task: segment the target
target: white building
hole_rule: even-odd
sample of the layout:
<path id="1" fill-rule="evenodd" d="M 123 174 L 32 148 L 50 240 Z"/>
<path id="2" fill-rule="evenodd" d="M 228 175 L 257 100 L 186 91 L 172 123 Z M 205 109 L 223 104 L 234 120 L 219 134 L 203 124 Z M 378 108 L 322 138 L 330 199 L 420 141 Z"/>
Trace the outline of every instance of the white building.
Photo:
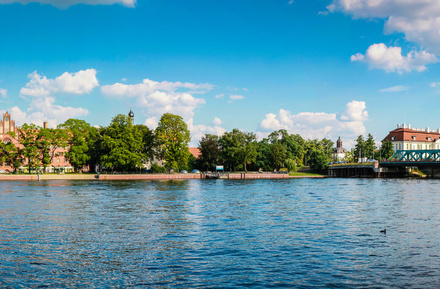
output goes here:
<path id="1" fill-rule="evenodd" d="M 423 129 L 411 128 L 411 125 L 401 124 L 403 125 L 397 125 L 397 128 L 389 133 L 383 140 L 389 140 L 393 145 L 394 151 L 401 150 L 436 150 L 440 149 L 440 129 L 435 130 L 431 130 L 428 128 Z"/>

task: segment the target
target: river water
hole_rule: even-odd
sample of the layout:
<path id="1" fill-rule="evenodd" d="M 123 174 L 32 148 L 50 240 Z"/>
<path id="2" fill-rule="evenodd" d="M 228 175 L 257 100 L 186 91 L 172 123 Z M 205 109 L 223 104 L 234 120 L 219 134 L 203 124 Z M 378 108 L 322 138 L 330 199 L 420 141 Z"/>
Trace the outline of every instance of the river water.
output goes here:
<path id="1" fill-rule="evenodd" d="M 341 288 L 432 288 L 440 285 L 440 180 L 330 179 L 297 179 L 293 180 L 258 180 L 248 181 L 212 180 L 111 182 L 93 181 L 0 182 L 0 288 L 127 288 L 236 288 L 240 287 Z"/>

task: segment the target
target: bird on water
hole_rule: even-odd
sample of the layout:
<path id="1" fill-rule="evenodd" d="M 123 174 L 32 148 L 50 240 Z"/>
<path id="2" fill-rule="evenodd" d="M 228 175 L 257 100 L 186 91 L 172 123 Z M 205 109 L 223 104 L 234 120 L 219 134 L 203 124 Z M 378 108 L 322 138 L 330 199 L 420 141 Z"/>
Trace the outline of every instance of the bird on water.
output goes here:
<path id="1" fill-rule="evenodd" d="M 386 234 L 386 229 L 384 229 L 379 232 L 385 234 Z"/>

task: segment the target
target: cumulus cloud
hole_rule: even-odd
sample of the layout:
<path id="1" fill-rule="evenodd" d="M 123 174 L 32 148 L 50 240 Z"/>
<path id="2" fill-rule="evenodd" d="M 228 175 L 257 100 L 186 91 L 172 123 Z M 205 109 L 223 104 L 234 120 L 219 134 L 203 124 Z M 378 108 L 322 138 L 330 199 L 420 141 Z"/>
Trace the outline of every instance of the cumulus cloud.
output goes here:
<path id="1" fill-rule="evenodd" d="M 265 118 L 260 123 L 260 128 L 259 135 L 263 136 L 265 132 L 269 132 L 281 129 L 285 129 L 290 133 L 299 134 L 307 139 L 312 139 L 316 138 L 321 139 L 325 137 L 330 139 L 334 139 L 341 136 L 347 139 L 355 139 L 357 135 L 365 134 L 366 130 L 364 122 L 368 120 L 368 113 L 366 109 L 366 105 L 364 101 L 352 101 L 347 103 L 344 111 L 340 113 L 308 112 L 302 112 L 297 114 L 293 114 L 287 110 L 283 109 L 279 110 L 278 114 L 270 113 L 266 114 Z"/>
<path id="2" fill-rule="evenodd" d="M 156 118 L 167 112 L 180 115 L 186 120 L 192 118 L 194 114 L 194 110 L 201 105 L 205 103 L 205 99 L 194 97 L 191 93 L 197 92 L 202 93 L 210 90 L 215 86 L 208 84 L 199 84 L 175 82 L 168 82 L 166 81 L 160 82 L 144 79 L 142 83 L 130 85 L 128 84 L 116 83 L 112 85 L 106 85 L 101 87 L 101 93 L 107 97 L 120 98 L 134 98 L 138 107 L 144 110 L 145 115 Z"/>
<path id="3" fill-rule="evenodd" d="M 187 123 L 188 127 L 191 132 L 191 137 L 192 137 L 191 141 L 190 146 L 198 146 L 198 144 L 201 138 L 206 134 L 212 134 L 220 136 L 224 134 L 227 131 L 219 125 L 222 123 L 218 124 L 215 124 L 216 120 L 220 120 L 218 118 L 214 118 L 214 126 L 200 125 L 202 124 L 196 125 L 195 126 L 193 119 L 191 119 L 193 118 L 189 119 Z"/>
<path id="4" fill-rule="evenodd" d="M 28 75 L 29 81 L 20 91 L 20 96 L 30 96 L 29 108 L 24 111 L 16 106 L 9 109 L 18 125 L 25 123 L 34 123 L 41 126 L 46 121 L 50 127 L 56 127 L 57 124 L 61 123 L 70 118 L 77 118 L 88 114 L 88 110 L 80 107 L 76 108 L 67 106 L 67 107 L 55 104 L 56 100 L 53 94 L 63 93 L 80 95 L 90 93 L 95 87 L 99 85 L 96 76 L 96 69 L 88 69 L 72 73 L 66 72 L 59 76 L 53 79 L 48 78 L 45 76 L 39 75 L 36 71 Z"/>
<path id="5" fill-rule="evenodd" d="M 366 54 L 364 55 L 360 53 L 351 56 L 351 61 L 361 61 L 369 64 L 370 69 L 382 69 L 388 72 L 399 72 L 397 73 L 409 72 L 413 70 L 420 72 L 426 70 L 426 64 L 439 62 L 436 56 L 425 51 L 418 52 L 414 51 L 409 52 L 406 56 L 402 55 L 400 47 L 389 47 L 382 43 L 371 45 L 367 50 Z"/>
<path id="6" fill-rule="evenodd" d="M 54 128 L 59 124 L 65 121 L 70 118 L 75 118 L 86 115 L 88 114 L 88 110 L 83 108 L 64 107 L 59 105 L 54 104 L 56 98 L 50 97 L 46 97 L 42 98 L 37 98 L 33 99 L 28 110 L 23 112 L 19 107 L 15 106 L 8 110 L 18 125 L 22 125 L 24 123 L 33 123 L 42 126 L 44 122 L 48 122 L 48 126 Z"/>
<path id="7" fill-rule="evenodd" d="M 54 6 L 58 8 L 66 8 L 70 6 L 79 4 L 96 5 L 108 5 L 119 4 L 123 5 L 127 7 L 135 7 L 136 0 L 0 0 L 0 4 L 7 4 L 16 3 L 25 4 L 32 3 L 49 4 Z"/>
<path id="8" fill-rule="evenodd" d="M 408 90 L 411 87 L 400 85 L 391 87 L 388 88 L 380 89 L 379 92 L 399 92 Z"/>
<path id="9" fill-rule="evenodd" d="M 96 69 L 88 69 L 86 70 L 82 70 L 75 73 L 70 73 L 66 72 L 54 79 L 49 79 L 45 76 L 41 76 L 35 71 L 28 75 L 29 81 L 20 91 L 21 96 L 45 97 L 55 93 L 82 94 L 91 92 L 95 87 L 99 85 L 96 75 Z"/>
<path id="10" fill-rule="evenodd" d="M 220 127 L 221 119 L 214 119 L 213 126 L 200 125 L 194 124 L 193 117 L 196 109 L 205 103 L 205 99 L 195 97 L 191 94 L 198 94 L 207 92 L 213 89 L 215 85 L 207 84 L 200 84 L 176 82 L 169 82 L 167 81 L 159 82 L 148 79 L 144 79 L 140 84 L 128 84 L 116 83 L 112 85 L 106 85 L 101 87 L 101 93 L 106 96 L 112 98 L 133 98 L 138 108 L 142 110 L 143 114 L 147 117 L 144 124 L 151 128 L 156 128 L 161 115 L 165 113 L 171 113 L 179 115 L 186 121 L 191 132 L 192 138 L 191 145 L 196 145 L 201 136 L 206 133 L 223 133 L 224 129 Z"/>
<path id="11" fill-rule="evenodd" d="M 4 98 L 8 97 L 7 96 L 7 89 L 0 88 L 0 96 Z"/>
<path id="12" fill-rule="evenodd" d="M 440 39 L 439 35 L 440 27 L 440 1 L 436 0 L 333 0 L 333 3 L 327 7 L 330 12 L 340 11 L 353 16 L 355 18 L 376 18 L 385 19 L 385 25 L 384 29 L 386 33 L 398 32 L 404 33 L 407 40 L 415 42 L 433 52 L 440 55 Z"/>

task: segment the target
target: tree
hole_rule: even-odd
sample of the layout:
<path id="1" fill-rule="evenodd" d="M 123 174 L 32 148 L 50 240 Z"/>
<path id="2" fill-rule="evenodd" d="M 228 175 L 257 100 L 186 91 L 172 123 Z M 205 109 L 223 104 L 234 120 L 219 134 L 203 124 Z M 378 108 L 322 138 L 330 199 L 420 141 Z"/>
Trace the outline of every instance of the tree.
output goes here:
<path id="1" fill-rule="evenodd" d="M 365 150 L 365 143 L 364 139 L 362 135 L 359 135 L 357 139 L 356 138 L 356 143 L 354 151 L 354 159 L 360 159 L 364 157 L 365 155 L 364 148 Z"/>
<path id="2" fill-rule="evenodd" d="M 22 164 L 24 160 L 23 157 L 23 153 L 19 146 L 18 146 L 11 142 L 7 142 L 7 143 L 0 142 L 0 161 L 14 168 L 14 172 L 18 172 L 17 171 Z"/>
<path id="3" fill-rule="evenodd" d="M 319 142 L 319 144 L 325 154 L 330 158 L 332 157 L 333 150 L 334 146 L 334 142 L 328 139 L 324 138 Z"/>
<path id="4" fill-rule="evenodd" d="M 220 157 L 219 136 L 210 134 L 205 134 L 199 142 L 199 148 L 201 153 L 197 161 L 199 168 L 205 171 L 213 170 L 220 162 Z"/>
<path id="5" fill-rule="evenodd" d="M 101 128 L 100 133 L 99 145 L 100 157 L 99 161 L 102 167 L 125 171 L 133 170 L 143 165 L 142 161 L 146 158 L 143 154 L 143 136 L 141 131 L 134 126 L 129 116 L 119 114 L 113 118 L 111 124 L 107 127 Z"/>
<path id="6" fill-rule="evenodd" d="M 390 159 L 394 154 L 394 150 L 392 142 L 388 140 L 384 140 L 380 149 L 380 153 L 381 159 Z"/>
<path id="7" fill-rule="evenodd" d="M 295 161 L 291 159 L 287 159 L 285 162 L 285 164 L 289 172 L 296 172 L 297 169 Z"/>
<path id="8" fill-rule="evenodd" d="M 277 142 L 273 144 L 272 144 L 270 149 L 269 158 L 273 169 L 279 170 L 283 166 L 286 159 L 287 153 L 286 149 L 281 143 Z"/>
<path id="9" fill-rule="evenodd" d="M 374 159 L 374 151 L 376 150 L 376 146 L 372 135 L 370 134 L 368 134 L 368 138 L 367 139 L 364 143 L 364 157 L 365 157 L 369 159 Z"/>
<path id="10" fill-rule="evenodd" d="M 258 146 L 256 142 L 256 136 L 254 133 L 246 132 L 242 132 L 237 129 L 233 129 L 233 131 L 225 133 L 220 139 L 220 145 L 222 152 L 222 157 L 224 158 L 230 169 L 236 170 L 238 168 L 242 166 L 245 171 L 247 171 L 247 165 L 255 162 L 258 154 L 257 150 Z"/>
<path id="11" fill-rule="evenodd" d="M 58 125 L 58 129 L 66 131 L 68 138 L 69 149 L 66 156 L 70 163 L 73 167 L 76 172 L 81 169 L 88 164 L 91 168 L 95 163 L 96 164 L 99 158 L 98 153 L 96 149 L 96 144 L 98 132 L 96 128 L 91 126 L 91 125 L 83 120 L 75 119 L 69 119 L 62 124 Z"/>
<path id="12" fill-rule="evenodd" d="M 24 158 L 27 162 L 28 170 L 30 173 L 32 168 L 37 169 L 41 163 L 41 148 L 40 143 L 37 139 L 38 133 L 42 129 L 34 124 L 29 124 L 25 123 L 21 128 L 17 128 L 18 132 L 18 136 L 13 132 L 8 133 L 13 137 L 16 138 L 22 146 L 22 149 L 17 151 L 22 155 L 17 158 Z"/>
<path id="13" fill-rule="evenodd" d="M 271 148 L 271 144 L 269 143 L 269 139 L 265 138 L 263 140 L 257 143 L 257 156 L 254 164 L 254 168 L 255 170 L 259 170 L 261 169 L 266 171 L 270 171 L 272 168 L 269 160 L 269 156 Z"/>
<path id="14" fill-rule="evenodd" d="M 166 113 L 162 115 L 155 133 L 158 144 L 158 153 L 159 157 L 165 160 L 165 166 L 169 169 L 173 169 L 177 170 L 186 166 L 190 153 L 188 149 L 188 145 L 190 141 L 190 133 L 186 124 L 181 116 Z"/>
<path id="15" fill-rule="evenodd" d="M 309 160 L 310 167 L 313 171 L 320 172 L 321 172 L 328 168 L 328 163 L 329 159 L 327 155 L 323 150 L 315 149 L 311 152 Z"/>
<path id="16" fill-rule="evenodd" d="M 57 156 L 56 149 L 63 148 L 67 147 L 69 137 L 65 129 L 52 129 L 44 128 L 40 129 L 36 137 L 36 143 L 38 144 L 38 148 L 40 152 L 40 163 L 43 167 L 45 172 L 47 166 L 49 166 L 52 162 L 54 157 Z"/>

